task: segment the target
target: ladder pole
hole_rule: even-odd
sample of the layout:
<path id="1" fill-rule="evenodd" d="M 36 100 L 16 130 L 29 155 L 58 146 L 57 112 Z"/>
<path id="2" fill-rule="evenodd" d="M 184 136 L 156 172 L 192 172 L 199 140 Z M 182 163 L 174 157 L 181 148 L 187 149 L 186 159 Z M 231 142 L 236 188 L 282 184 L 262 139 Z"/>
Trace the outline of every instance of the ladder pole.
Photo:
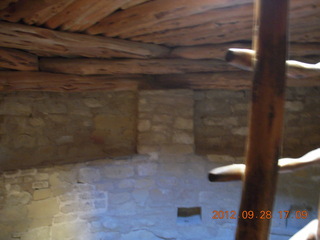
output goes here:
<path id="1" fill-rule="evenodd" d="M 278 169 L 278 161 L 280 153 L 285 95 L 285 86 L 286 78 L 285 74 L 286 68 L 285 64 L 287 55 L 287 30 L 288 8 L 288 0 L 257 0 L 255 10 L 256 18 L 254 40 L 254 46 L 256 53 L 254 60 L 255 64 L 249 124 L 249 132 L 246 153 L 246 167 L 244 179 L 240 209 L 238 213 L 238 224 L 236 234 L 236 240 L 267 240 L 269 236 L 271 219 L 269 213 L 275 215 L 272 211 L 276 189 Z M 254 213 L 253 219 L 245 218 L 245 213 L 251 211 Z"/>

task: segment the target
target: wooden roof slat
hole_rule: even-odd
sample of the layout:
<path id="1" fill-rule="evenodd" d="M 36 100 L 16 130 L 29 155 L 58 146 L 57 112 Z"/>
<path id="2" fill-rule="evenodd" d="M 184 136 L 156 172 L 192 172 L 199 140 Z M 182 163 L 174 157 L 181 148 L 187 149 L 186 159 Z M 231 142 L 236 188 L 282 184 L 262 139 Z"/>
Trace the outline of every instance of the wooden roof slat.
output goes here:
<path id="1" fill-rule="evenodd" d="M 1 0 L 0 3 L 0 10 L 2 10 L 6 8 L 11 4 L 16 2 L 19 0 Z"/>
<path id="2" fill-rule="evenodd" d="M 114 57 L 125 58 L 143 58 L 162 57 L 167 55 L 169 51 L 167 48 L 152 44 L 137 43 L 135 42 L 117 39 L 113 39 L 99 36 L 89 36 L 82 34 L 61 32 L 52 30 L 18 24 L 0 22 L 0 46 L 5 47 L 21 49 L 26 50 L 47 52 L 59 56 L 78 56 L 91 57 L 110 58 Z"/>
<path id="3" fill-rule="evenodd" d="M 61 12 L 54 16 L 45 23 L 50 28 L 55 28 L 60 27 L 60 29 L 73 32 L 77 31 L 80 32 L 93 25 L 105 17 L 109 15 L 119 8 L 130 0 L 111 0 L 107 1 L 93 0 L 77 0 L 71 4 Z"/>
<path id="4" fill-rule="evenodd" d="M 212 72 L 239 71 L 237 68 L 231 67 L 223 61 L 217 60 L 199 60 L 177 59 L 150 59 L 146 60 L 140 59 L 108 60 L 102 59 L 79 59 L 46 58 L 42 58 L 39 63 L 41 71 L 61 73 L 84 75 L 94 75 L 117 74 L 172 74 L 198 72 Z"/>
<path id="5" fill-rule="evenodd" d="M 211 10 L 204 13 L 193 15 L 187 18 L 175 19 L 161 23 L 151 27 L 155 30 L 143 29 L 134 33 L 132 32 L 125 35 L 127 37 L 132 35 L 146 33 L 150 31 L 154 33 L 131 37 L 134 41 L 153 42 L 159 44 L 164 44 L 172 46 L 176 46 L 180 45 L 184 46 L 205 44 L 209 42 L 215 43 L 219 43 L 246 40 L 251 40 L 252 24 L 252 4 L 246 4 L 230 8 L 218 9 Z M 317 32 L 320 32 L 320 10 L 319 12 L 320 2 L 315 0 L 307 0 L 302 2 L 296 0 L 291 3 L 290 22 L 291 26 L 290 31 L 291 35 L 289 39 L 293 41 L 312 42 L 316 42 Z M 307 36 L 302 38 L 298 35 L 303 34 L 302 31 L 305 31 Z M 311 24 L 305 25 L 306 20 Z"/>
<path id="6" fill-rule="evenodd" d="M 146 3 L 114 14 L 102 20 L 98 23 L 86 30 L 90 34 L 104 34 L 111 37 L 118 36 L 126 32 L 131 32 L 143 28 L 149 27 L 157 23 L 180 17 L 184 17 L 217 8 L 221 8 L 233 5 L 238 5 L 250 2 L 253 0 L 218 0 L 214 1 L 210 0 L 204 0 L 200 1 L 196 0 L 162 0 L 160 1 L 151 1 Z"/>
<path id="7" fill-rule="evenodd" d="M 235 23 L 236 19 L 247 17 L 252 19 L 252 15 L 251 13 L 253 8 L 252 4 L 245 4 L 241 5 L 230 7 L 215 9 L 200 13 L 191 15 L 187 17 L 183 17 L 171 19 L 163 22 L 158 22 L 153 25 L 146 28 L 141 28 L 134 31 L 128 31 L 124 33 L 120 34 L 120 37 L 125 38 L 131 38 L 136 36 L 145 35 L 156 33 L 161 33 L 170 31 L 171 32 L 185 28 L 189 28 L 205 24 L 216 24 L 218 25 L 226 21 L 234 21 Z"/>
<path id="8" fill-rule="evenodd" d="M 67 0 L 63 1 L 59 1 L 47 7 L 28 16 L 23 19 L 24 22 L 30 25 L 42 25 L 52 17 L 57 14 L 59 13 L 76 0 Z"/>
<path id="9" fill-rule="evenodd" d="M 0 19 L 9 21 L 10 22 L 17 22 L 21 20 L 22 18 L 27 17 L 33 14 L 34 13 L 46 8 L 51 5 L 65 0 L 30 0 L 26 1 L 24 0 L 20 0 L 16 2 L 14 2 L 11 4 L 6 8 L 0 11 Z"/>
<path id="10" fill-rule="evenodd" d="M 28 71 L 37 71 L 38 69 L 38 58 L 36 55 L 17 50 L 13 49 L 1 48 L 0 46 L 0 68 L 11 69 L 15 70 Z"/>
<path id="11" fill-rule="evenodd" d="M 171 30 L 152 34 L 148 35 L 144 35 L 130 38 L 135 41 L 149 42 L 153 42 L 159 44 L 164 44 L 170 46 L 185 46 L 200 45 L 205 44 L 209 42 L 216 43 L 220 43 L 238 41 L 251 41 L 252 26 L 252 22 L 249 17 L 248 19 L 243 19 L 243 22 L 237 25 L 230 18 L 230 22 L 219 25 L 215 23 L 208 23 L 197 26 L 186 28 Z M 234 21 L 241 21 L 241 18 Z"/>
<path id="12" fill-rule="evenodd" d="M 149 0 L 131 0 L 125 4 L 121 7 L 121 9 L 125 9 L 133 7 L 140 4 L 144 3 L 148 1 L 151 1 Z"/>

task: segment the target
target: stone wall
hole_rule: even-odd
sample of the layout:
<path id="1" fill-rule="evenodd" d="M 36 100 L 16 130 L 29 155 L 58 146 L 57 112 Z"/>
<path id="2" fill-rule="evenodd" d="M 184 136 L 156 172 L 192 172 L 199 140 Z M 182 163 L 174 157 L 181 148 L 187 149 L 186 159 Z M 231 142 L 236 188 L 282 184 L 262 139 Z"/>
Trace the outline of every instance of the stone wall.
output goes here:
<path id="1" fill-rule="evenodd" d="M 193 132 L 194 100 L 193 91 L 189 90 L 179 90 L 177 91 L 146 91 L 140 92 L 139 99 L 139 103 L 138 148 L 138 152 L 141 153 L 157 152 L 172 153 L 194 153 L 194 136 Z"/>
<path id="2" fill-rule="evenodd" d="M 115 93 L 108 95 L 91 95 L 89 108 L 91 115 L 86 119 L 97 129 L 107 134 L 114 122 L 109 122 L 107 117 L 119 110 L 119 118 L 112 120 L 121 122 L 122 112 L 137 110 L 137 144 L 138 154 L 125 157 L 104 157 L 99 160 L 73 164 L 8 171 L 3 172 L 0 176 L 0 239 L 13 240 L 108 240 L 158 240 L 162 239 L 181 240 L 200 240 L 207 239 L 228 240 L 233 239 L 237 219 L 211 219 L 214 215 L 213 211 L 238 211 L 241 189 L 241 182 L 217 183 L 208 183 L 207 172 L 214 167 L 243 161 L 243 141 L 246 130 L 245 120 L 248 98 L 248 92 L 213 91 L 195 92 L 187 90 L 175 90 L 173 91 L 148 91 L 140 92 L 138 97 L 131 93 Z M 320 167 L 314 166 L 280 176 L 272 222 L 271 240 L 285 240 L 317 215 L 317 204 L 319 199 L 320 179 Z M 285 146 L 286 157 L 292 154 L 302 154 L 318 146 L 319 126 L 319 88 L 293 89 L 288 90 L 286 130 L 293 133 L 285 135 L 289 145 Z M 10 107 L 5 108 L 9 98 L 16 104 L 18 98 L 22 109 L 30 107 L 32 114 L 37 107 L 23 103 L 22 96 L 12 94 L 5 97 L 1 107 L 7 111 L 2 124 L 8 126 L 12 119 L 17 118 L 16 128 L 20 128 L 20 120 L 25 124 L 23 130 L 29 129 L 31 123 L 26 120 L 36 118 L 21 111 L 24 115 L 9 114 Z M 39 116 L 49 120 L 54 116 L 66 119 L 74 119 L 70 111 L 85 104 L 88 94 L 79 94 L 74 100 L 71 94 L 61 105 L 74 104 L 64 113 L 54 113 Z M 195 149 L 206 150 L 207 142 L 213 145 L 207 156 L 194 154 Z M 291 215 L 287 219 L 281 218 L 279 211 L 290 211 Z M 307 210 L 308 217 L 303 219 L 294 213 Z M 125 98 L 121 107 L 111 100 L 121 97 Z M 34 96 L 43 96 L 43 102 L 50 95 L 44 94 L 35 94 Z M 220 146 L 216 140 L 209 141 L 205 139 L 217 137 L 221 142 Z M 47 128 L 43 127 L 33 128 L 41 130 L 39 136 Z M 136 108 L 132 106 L 134 101 L 139 104 Z M 47 104 L 41 112 L 51 107 Z M 22 156 L 18 159 L 23 162 L 26 158 Z M 9 135 L 8 129 L 2 129 L 5 133 Z M 65 133 L 58 128 L 59 134 Z M 61 123 L 60 127 L 67 129 Z M 98 144 L 100 138 L 95 138 Z M 232 140 L 234 136 L 241 136 Z M 72 122 L 68 122 L 71 128 Z"/>
<path id="3" fill-rule="evenodd" d="M 227 153 L 236 156 L 243 155 L 248 131 L 248 113 L 250 97 L 250 91 L 245 91 L 209 90 L 211 91 L 195 91 L 195 114 L 194 118 L 195 124 L 195 132 L 196 152 L 200 154 L 207 154 L 218 153 L 223 154 Z M 288 156 L 297 157 L 311 150 L 319 147 L 320 139 L 320 87 L 312 88 L 288 88 L 286 93 L 285 116 L 283 135 L 283 155 Z"/>
<path id="4" fill-rule="evenodd" d="M 238 211 L 241 191 L 241 182 L 217 183 L 209 183 L 206 176 L 209 169 L 228 163 L 237 161 L 231 156 L 217 155 L 213 158 L 200 157 L 193 154 L 163 154 L 153 153 L 146 155 L 134 155 L 126 158 L 108 159 L 55 167 L 20 170 L 5 172 L 0 176 L 0 239 L 9 240 L 109 240 L 161 240 L 165 239 L 180 240 L 200 240 L 207 239 L 228 240 L 233 239 L 237 220 L 224 217 L 220 219 L 211 219 L 214 215 L 213 211 Z M 316 216 L 317 212 L 318 191 L 314 190 L 320 188 L 320 167 L 298 171 L 294 174 L 287 174 L 280 177 L 275 209 L 273 213 L 273 224 L 271 240 L 286 240 L 295 232 Z M 192 216 L 178 215 L 178 209 L 198 207 L 201 212 Z M 309 215 L 307 219 L 296 219 L 295 211 L 307 211 Z M 293 211 L 288 219 L 281 219 L 279 211 Z"/>
<path id="5" fill-rule="evenodd" d="M 63 163 L 85 161 L 107 156 L 124 155 L 136 153 L 136 135 L 137 97 L 136 93 L 130 92 L 100 93 L 74 93 L 70 94 L 48 93 L 21 93 L 0 94 L 0 160 L 1 168 L 8 169 L 20 168 L 38 165 L 49 165 Z"/>

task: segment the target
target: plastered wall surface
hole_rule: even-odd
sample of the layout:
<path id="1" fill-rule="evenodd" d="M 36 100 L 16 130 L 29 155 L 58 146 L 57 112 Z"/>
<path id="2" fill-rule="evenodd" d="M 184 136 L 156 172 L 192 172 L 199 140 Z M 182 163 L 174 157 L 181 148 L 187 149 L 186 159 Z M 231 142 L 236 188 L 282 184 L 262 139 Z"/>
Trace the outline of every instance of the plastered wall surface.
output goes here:
<path id="1" fill-rule="evenodd" d="M 100 157 L 93 161 L 68 164 L 52 163 L 37 167 L 17 169 L 0 173 L 0 239 L 45 240 L 64 239 L 69 240 L 88 239 L 97 240 L 114 239 L 127 240 L 146 239 L 200 240 L 207 239 L 228 240 L 233 239 L 237 221 L 226 216 L 215 219 L 213 211 L 238 212 L 241 192 L 241 182 L 211 183 L 207 180 L 207 172 L 215 167 L 244 161 L 240 145 L 245 146 L 242 141 L 245 137 L 246 122 L 242 119 L 247 113 L 248 92 L 234 92 L 234 100 L 229 91 L 213 91 L 195 92 L 187 90 L 176 90 L 172 91 L 145 91 L 133 96 L 136 102 L 136 136 L 135 141 L 137 153 L 119 157 Z M 279 177 L 279 181 L 275 207 L 272 211 L 272 221 L 271 240 L 284 240 L 316 217 L 319 198 L 320 180 L 320 170 L 318 165 L 291 173 L 283 174 Z M 318 146 L 319 126 L 319 88 L 290 89 L 287 94 L 284 148 L 284 157 L 297 157 Z M 215 145 L 205 139 L 214 137 L 216 129 L 222 129 L 225 134 L 219 133 L 222 145 Z M 225 108 L 201 109 L 201 105 L 210 100 L 214 107 L 222 103 Z M 181 214 L 180 210 L 195 208 L 199 211 L 193 215 Z M 279 211 L 292 211 L 288 218 L 281 217 Z M 209 142 L 214 149 L 210 152 L 205 152 Z M 309 215 L 305 220 L 300 214 L 303 210 Z M 3 114 L 2 118 L 9 122 L 10 117 Z M 240 135 L 236 142 L 228 139 Z M 208 128 L 199 125 L 207 123 L 210 118 Z M 203 133 L 198 130 L 200 126 L 207 131 Z M 218 111 L 226 111 L 226 115 L 218 114 Z M 224 146 L 225 151 L 219 150 L 219 146 Z M 228 128 L 228 121 L 233 124 Z M 23 162 L 23 158 L 18 159 Z"/>

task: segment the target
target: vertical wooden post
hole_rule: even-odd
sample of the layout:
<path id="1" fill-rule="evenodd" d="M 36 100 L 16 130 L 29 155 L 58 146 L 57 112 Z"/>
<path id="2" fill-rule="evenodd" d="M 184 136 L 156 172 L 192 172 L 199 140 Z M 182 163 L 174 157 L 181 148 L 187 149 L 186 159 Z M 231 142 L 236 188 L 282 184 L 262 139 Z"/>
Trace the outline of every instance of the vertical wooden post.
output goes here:
<path id="1" fill-rule="evenodd" d="M 318 221 L 317 236 L 317 240 L 320 240 L 320 196 L 319 194 L 319 198 L 318 211 Z"/>
<path id="2" fill-rule="evenodd" d="M 277 214 L 272 212 L 276 188 L 278 165 L 279 151 L 281 143 L 284 105 L 285 79 L 285 64 L 287 52 L 287 24 L 288 0 L 257 0 L 256 12 L 257 22 L 256 28 L 258 32 L 257 38 L 254 42 L 256 50 L 256 56 L 251 108 L 249 126 L 250 127 L 246 155 L 246 168 L 240 209 L 236 236 L 236 240 L 267 240 L 269 235 L 271 219 L 269 213 L 276 215 Z M 255 215 L 253 219 L 245 219 L 244 211 L 253 211 Z"/>

